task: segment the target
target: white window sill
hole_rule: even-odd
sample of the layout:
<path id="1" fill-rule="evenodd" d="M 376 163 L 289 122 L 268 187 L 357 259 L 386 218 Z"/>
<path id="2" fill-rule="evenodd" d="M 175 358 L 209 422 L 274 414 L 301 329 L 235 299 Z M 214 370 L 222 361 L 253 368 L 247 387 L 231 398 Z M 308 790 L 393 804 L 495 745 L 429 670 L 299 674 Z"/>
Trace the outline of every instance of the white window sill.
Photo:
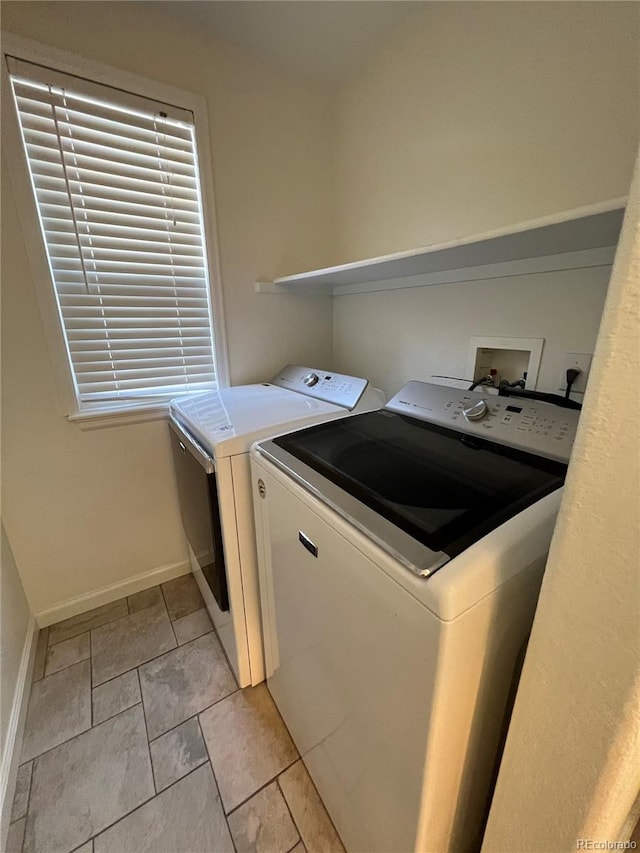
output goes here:
<path id="1" fill-rule="evenodd" d="M 138 406 L 134 408 L 103 408 L 92 410 L 86 410 L 68 415 L 68 420 L 78 425 L 82 431 L 129 425 L 143 422 L 166 419 L 169 411 L 169 402 L 160 403 L 156 402 L 152 404 Z"/>

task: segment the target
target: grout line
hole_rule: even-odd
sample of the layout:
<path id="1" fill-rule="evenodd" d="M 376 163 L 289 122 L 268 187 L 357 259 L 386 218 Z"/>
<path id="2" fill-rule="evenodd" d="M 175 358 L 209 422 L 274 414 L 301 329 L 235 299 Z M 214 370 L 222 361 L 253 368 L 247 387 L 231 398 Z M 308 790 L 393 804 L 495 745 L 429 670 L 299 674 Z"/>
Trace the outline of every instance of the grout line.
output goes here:
<path id="1" fill-rule="evenodd" d="M 178 784 L 198 770 L 206 765 L 203 763 L 176 780 L 161 791 L 160 794 L 155 793 L 144 801 L 131 810 L 127 812 L 107 826 L 103 828 L 98 832 L 88 838 L 84 843 L 95 840 L 95 839 L 145 806 L 174 786 Z"/>
<path id="2" fill-rule="evenodd" d="M 226 815 L 230 816 L 241 807 L 244 805 L 258 793 L 270 785 L 272 782 L 277 781 L 278 777 L 292 767 L 300 759 L 298 755 L 296 759 L 279 771 L 266 782 L 254 791 L 240 803 L 232 808 Z M 294 825 L 297 827 L 294 819 Z"/>
<path id="3" fill-rule="evenodd" d="M 127 708 L 123 709 L 102 721 L 94 726 L 90 726 L 78 732 L 72 736 L 58 743 L 26 761 L 21 762 L 21 764 L 27 763 L 29 761 L 34 761 L 46 755 L 59 747 L 69 743 L 73 740 L 89 732 L 110 720 L 112 720 L 124 713 L 125 713 L 142 704 L 142 701 L 135 703 Z"/>
<path id="4" fill-rule="evenodd" d="M 205 745 L 205 749 L 208 757 L 208 761 L 213 777 L 217 792 L 221 811 L 225 821 L 234 852 L 238 850 L 237 849 L 225 810 L 222 798 L 222 794 L 220 789 L 211 757 L 208 744 L 203 732 L 199 717 L 197 717 L 197 721 L 201 736 Z"/>
<path id="5" fill-rule="evenodd" d="M 140 692 L 143 718 L 145 729 L 148 754 L 151 771 L 154 790 L 156 795 L 159 793 L 156 781 L 154 768 L 150 748 L 149 732 L 148 729 L 146 714 L 144 703 L 142 700 L 142 690 L 139 671 L 136 669 Z"/>
<path id="6" fill-rule="evenodd" d="M 55 643 L 49 644 L 48 639 L 47 640 L 47 656 L 50 651 L 57 646 L 63 643 L 67 643 L 76 640 L 86 633 L 90 633 L 92 629 L 87 628 L 87 630 L 81 632 L 73 636 Z"/>
<path id="7" fill-rule="evenodd" d="M 40 629 L 42 631 L 46 630 L 48 632 L 47 637 L 47 649 L 52 645 L 56 645 L 69 639 L 73 639 L 83 633 L 97 629 L 110 624 L 123 618 L 127 615 L 133 615 L 139 611 L 134 611 L 134 614 L 130 611 L 128 599 L 131 596 L 124 596 L 119 599 L 117 599 L 104 605 L 99 605 L 99 607 L 105 607 L 116 604 L 120 601 L 124 601 L 127 612 L 128 613 L 117 616 L 91 628 L 88 627 L 76 634 L 66 638 L 54 644 L 49 644 L 50 628 L 56 627 L 69 620 L 66 619 L 57 622 Z M 90 608 L 90 609 L 72 617 L 68 617 L 69 619 L 78 618 L 98 608 Z M 144 590 L 140 590 L 140 592 L 146 592 L 156 587 L 156 586 L 160 588 L 164 601 L 164 594 L 162 590 L 162 584 L 157 584 Z M 192 572 L 190 571 L 178 577 L 184 577 Z M 132 593 L 133 595 L 138 593 Z"/>
<path id="8" fill-rule="evenodd" d="M 24 841 L 26 837 L 27 826 L 27 822 L 29 817 L 31 805 L 31 797 L 33 789 L 33 778 L 36 767 L 36 758 L 31 760 L 32 765 L 31 770 L 31 776 L 28 796 L 27 799 L 27 806 L 25 814 L 25 823 L 23 841 L 23 848 L 24 846 Z"/>
<path id="9" fill-rule="evenodd" d="M 167 603 L 165 594 L 161 583 L 159 586 L 162 598 L 166 612 L 170 622 L 173 623 L 174 620 L 171 617 Z"/>
<path id="10" fill-rule="evenodd" d="M 299 836 L 298 842 L 295 843 L 291 849 L 299 842 L 304 843 L 301 828 L 299 827 L 291 809 L 285 793 L 279 781 L 281 776 L 287 770 L 283 770 L 278 776 L 275 781 L 278 789 L 280 792 L 288 812 Z"/>
<path id="11" fill-rule="evenodd" d="M 93 705 L 93 689 L 99 685 L 94 684 L 94 664 L 93 647 L 93 643 L 90 639 L 91 648 L 90 665 L 90 686 L 92 702 Z M 94 632 L 91 630 L 90 635 Z"/>
<path id="12" fill-rule="evenodd" d="M 126 708 L 124 708 L 109 716 L 92 726 L 92 728 L 95 728 L 103 723 L 113 719 L 123 713 L 137 707 L 137 706 L 142 704 L 141 700 L 131 705 Z"/>
<path id="13" fill-rule="evenodd" d="M 211 633 L 215 633 L 213 629 L 212 630 L 200 636 L 181 645 L 177 645 L 152 657 L 147 660 L 142 661 L 126 670 L 115 675 L 106 680 L 92 686 L 95 688 L 114 680 L 119 677 L 147 664 L 157 660 L 165 655 L 169 654 L 179 649 L 183 649 L 190 643 L 194 642 Z M 141 610 L 136 612 L 142 612 Z M 233 677 L 233 672 L 231 672 L 231 673 Z"/>
<path id="14" fill-rule="evenodd" d="M 35 759 L 30 759 L 31 767 L 31 771 L 29 775 L 29 784 L 27 796 L 27 802 L 25 812 L 19 818 L 13 819 L 12 818 L 13 807 L 15 802 L 15 789 L 10 813 L 9 814 L 9 820 L 8 825 L 10 826 L 22 819 L 25 819 L 25 835 L 26 833 L 26 823 L 29 811 L 30 802 L 32 786 L 33 772 L 33 767 Z M 26 764 L 30 762 L 23 762 Z M 19 767 L 25 765 L 19 765 Z"/>
<path id="15" fill-rule="evenodd" d="M 155 737 L 149 743 L 154 742 L 165 735 L 192 719 L 197 718 L 211 708 L 238 692 L 239 688 L 235 688 L 233 691 L 219 698 L 209 705 L 196 712 Z"/>
<path id="16" fill-rule="evenodd" d="M 74 639 L 79 636 L 83 633 L 97 629 L 113 623 L 114 622 L 126 617 L 128 615 L 128 604 L 125 597 L 121 599 L 109 603 L 113 605 L 119 601 L 124 600 L 127 610 L 127 614 L 122 614 L 107 621 L 91 628 L 87 627 L 75 634 L 57 642 L 52 644 L 49 642 L 50 638 L 50 633 L 48 634 L 47 639 L 47 648 L 49 648 L 53 645 L 56 645 L 67 640 Z M 69 617 L 72 618 L 77 618 L 91 612 L 92 609 L 98 609 L 96 608 L 92 608 L 89 610 L 79 614 L 75 617 Z M 61 624 L 66 620 L 61 620 L 60 622 L 54 623 L 46 628 L 52 628 L 56 627 Z M 106 604 L 101 606 L 107 606 Z"/>
<path id="17" fill-rule="evenodd" d="M 80 735 L 85 733 L 107 721 L 112 719 L 120 714 L 125 712 L 138 705 L 142 703 L 142 697 L 140 702 L 138 702 L 128 708 L 124 709 L 113 715 L 107 718 L 94 726 L 93 725 L 88 728 L 78 732 L 69 738 L 53 746 L 34 757 L 27 760 L 34 760 L 37 758 L 50 752 L 54 749 L 72 740 Z M 155 657 L 141 663 L 137 667 L 133 667 L 109 679 L 94 686 L 90 683 L 91 704 L 93 701 L 92 691 L 95 689 L 133 671 L 136 670 L 138 671 L 138 675 L 140 686 L 141 688 L 141 684 L 139 674 L 139 669 L 143 666 L 164 656 L 176 650 L 175 648 L 174 648 L 160 654 Z M 234 690 L 202 709 L 192 716 L 196 716 L 201 713 L 202 713 L 240 690 L 241 689 L 236 686 Z M 200 637 L 186 643 L 182 646 L 176 648 L 185 648 L 189 643 L 194 642 L 198 639 L 202 639 Z M 179 723 L 171 728 L 175 728 L 182 723 Z M 90 659 L 90 669 L 92 665 L 92 660 Z M 207 633 L 214 633 L 214 631 L 211 631 Z M 84 661 L 80 661 L 77 663 L 81 663 Z M 234 683 L 236 683 L 235 678 L 234 679 Z M 142 696 L 142 689 L 141 691 L 141 698 Z M 91 712 L 92 710 L 92 704 L 91 705 Z M 92 712 L 90 716 L 93 716 Z M 186 719 L 192 719 L 190 717 Z M 185 720 L 181 722 L 187 722 Z M 166 731 L 172 731 L 170 729 Z M 158 735 L 159 738 L 162 735 Z M 25 764 L 26 762 L 20 762 Z M 166 732 L 161 733 L 165 734 Z M 90 678 L 91 681 L 91 675 Z"/>
<path id="18" fill-rule="evenodd" d="M 93 694 L 93 657 L 92 640 L 91 631 L 89 631 L 89 642 L 90 682 L 89 686 L 90 702 L 90 713 L 91 729 L 94 725 L 94 712 L 93 707 L 94 703 Z"/>
<path id="19" fill-rule="evenodd" d="M 45 627 L 40 629 L 36 641 L 36 659 L 34 662 L 34 670 L 31 682 L 32 685 L 44 677 L 44 673 L 49 646 L 49 626 Z M 42 672 L 37 678 L 36 676 L 35 663 L 37 663 L 38 652 L 40 645 L 41 633 L 44 637 L 44 659 L 42 663 Z"/>

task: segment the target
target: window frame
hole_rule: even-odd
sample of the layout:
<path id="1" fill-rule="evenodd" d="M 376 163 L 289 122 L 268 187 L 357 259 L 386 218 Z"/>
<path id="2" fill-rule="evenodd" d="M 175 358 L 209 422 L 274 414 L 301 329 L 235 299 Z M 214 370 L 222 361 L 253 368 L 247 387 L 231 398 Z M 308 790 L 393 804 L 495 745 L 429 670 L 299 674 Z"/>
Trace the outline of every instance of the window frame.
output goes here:
<path id="1" fill-rule="evenodd" d="M 89 429 L 163 418 L 168 410 L 168 403 L 157 402 L 123 407 L 117 404 L 93 410 L 82 410 L 76 394 L 72 366 L 69 361 L 64 330 L 58 310 L 45 247 L 40 228 L 37 208 L 31 185 L 26 154 L 23 148 L 5 55 L 48 66 L 56 70 L 157 101 L 177 105 L 193 113 L 200 176 L 203 225 L 210 290 L 209 294 L 217 385 L 222 388 L 230 385 L 218 232 L 216 212 L 207 102 L 203 96 L 97 62 L 2 31 L 2 104 L 3 150 L 26 248 L 29 266 L 34 285 L 59 400 L 65 416 L 83 429 Z"/>

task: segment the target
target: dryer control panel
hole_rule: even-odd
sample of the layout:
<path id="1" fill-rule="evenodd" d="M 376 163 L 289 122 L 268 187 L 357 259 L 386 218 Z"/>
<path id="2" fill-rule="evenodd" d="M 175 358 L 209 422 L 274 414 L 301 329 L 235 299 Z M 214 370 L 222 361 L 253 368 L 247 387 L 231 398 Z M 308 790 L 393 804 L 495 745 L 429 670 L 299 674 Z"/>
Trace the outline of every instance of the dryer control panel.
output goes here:
<path id="1" fill-rule="evenodd" d="M 410 381 L 385 405 L 388 409 L 516 448 L 566 462 L 569 458 L 577 427 L 579 411 L 560 407 L 549 403 L 484 394 L 476 391 L 463 392 L 458 389 L 417 381 Z"/>
<path id="2" fill-rule="evenodd" d="M 341 406 L 349 410 L 354 409 L 368 385 L 367 379 L 297 365 L 288 365 L 272 379 L 271 384 L 294 391 L 319 400 Z"/>

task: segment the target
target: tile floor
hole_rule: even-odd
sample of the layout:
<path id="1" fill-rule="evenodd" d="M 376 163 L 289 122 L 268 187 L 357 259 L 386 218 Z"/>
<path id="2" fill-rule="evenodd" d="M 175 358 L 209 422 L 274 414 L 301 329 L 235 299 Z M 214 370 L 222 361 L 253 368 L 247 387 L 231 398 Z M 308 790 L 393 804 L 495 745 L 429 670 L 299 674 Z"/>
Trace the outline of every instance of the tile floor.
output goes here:
<path id="1" fill-rule="evenodd" d="M 257 853 L 344 853 L 344 849 L 264 684 L 239 691 L 191 575 L 186 576 L 72 618 L 40 632 L 7 851 L 30 853 L 217 853 L 253 851 Z"/>

